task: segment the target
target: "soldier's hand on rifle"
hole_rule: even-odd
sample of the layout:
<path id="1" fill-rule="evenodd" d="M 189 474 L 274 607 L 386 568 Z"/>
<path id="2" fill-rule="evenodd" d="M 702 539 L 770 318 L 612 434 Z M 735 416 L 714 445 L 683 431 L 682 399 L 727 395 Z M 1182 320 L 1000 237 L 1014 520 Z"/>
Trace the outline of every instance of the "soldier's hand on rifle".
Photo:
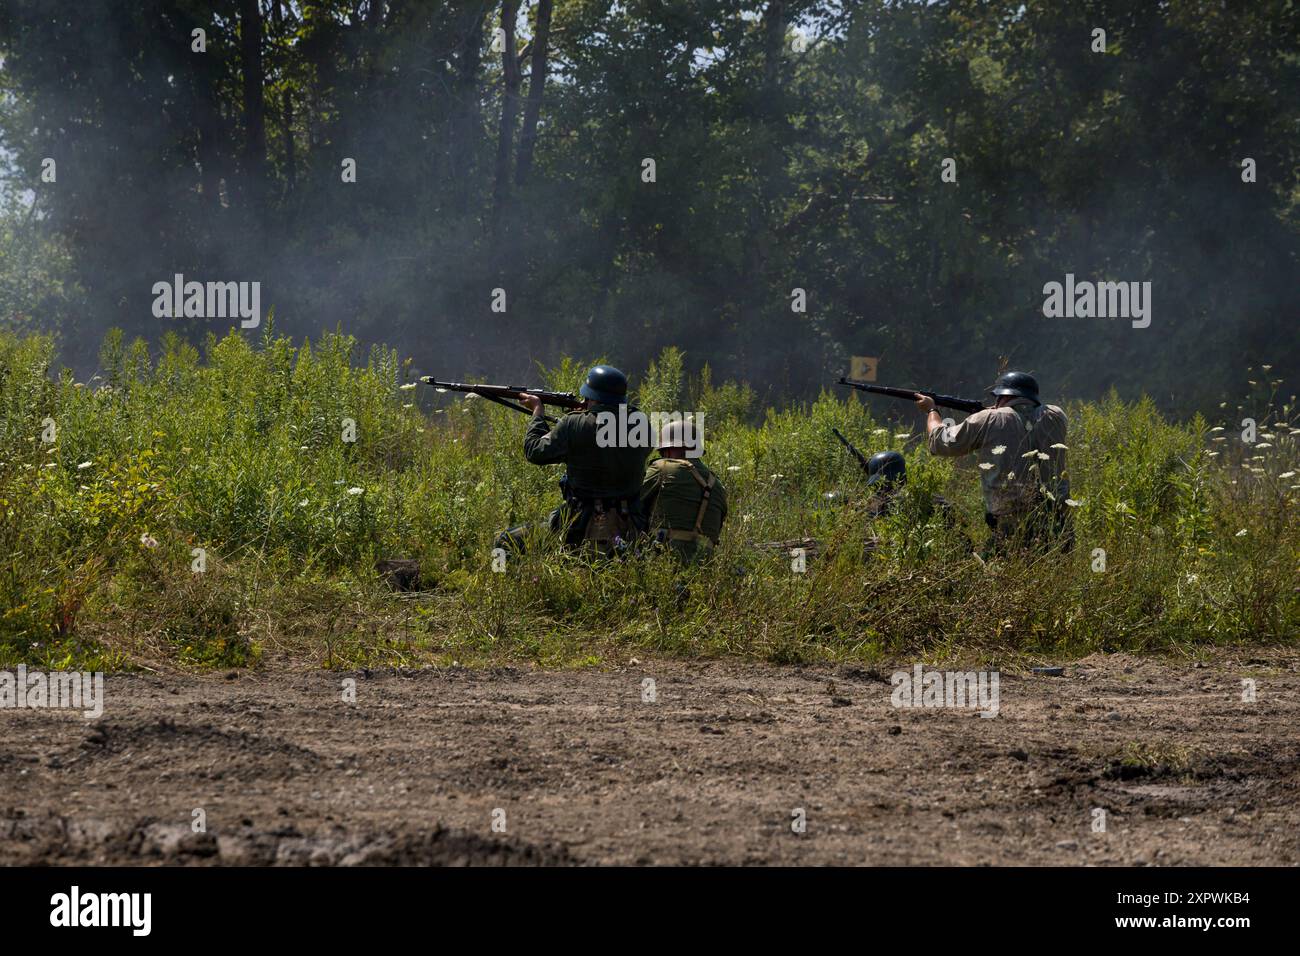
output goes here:
<path id="1" fill-rule="evenodd" d="M 916 397 L 916 405 L 921 413 L 927 415 L 935 410 L 935 402 L 929 397 L 920 393 L 915 393 Z"/>
<path id="2" fill-rule="evenodd" d="M 543 403 L 541 399 L 534 395 L 522 391 L 518 396 L 520 403 L 524 406 L 534 415 L 538 415 L 542 414 Z"/>

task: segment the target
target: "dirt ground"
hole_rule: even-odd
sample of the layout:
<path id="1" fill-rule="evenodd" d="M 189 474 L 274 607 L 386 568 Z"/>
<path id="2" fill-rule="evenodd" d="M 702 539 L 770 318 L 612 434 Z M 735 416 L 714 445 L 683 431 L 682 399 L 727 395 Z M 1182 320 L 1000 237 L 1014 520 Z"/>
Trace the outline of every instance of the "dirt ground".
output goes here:
<path id="1" fill-rule="evenodd" d="M 1300 654 L 1238 649 L 1201 665 L 1111 654 L 1066 664 L 1063 677 L 1002 672 L 997 717 L 950 709 L 896 709 L 890 704 L 892 668 L 786 667 L 731 663 L 639 662 L 608 671 L 451 670 L 348 674 L 284 670 L 209 676 L 108 676 L 104 716 L 91 722 L 66 711 L 0 710 L 0 863 L 7 864 L 1065 864 L 1298 864 L 1300 856 Z M 1255 680 L 1257 700 L 1242 702 L 1242 678 Z M 356 680 L 356 703 L 343 702 L 342 680 Z M 1094 832 L 1095 809 L 1105 810 L 1105 832 Z M 193 832 L 196 809 L 206 817 L 206 832 Z M 654 701 L 644 700 L 647 678 L 654 680 Z M 791 828 L 802 808 L 805 832 Z"/>

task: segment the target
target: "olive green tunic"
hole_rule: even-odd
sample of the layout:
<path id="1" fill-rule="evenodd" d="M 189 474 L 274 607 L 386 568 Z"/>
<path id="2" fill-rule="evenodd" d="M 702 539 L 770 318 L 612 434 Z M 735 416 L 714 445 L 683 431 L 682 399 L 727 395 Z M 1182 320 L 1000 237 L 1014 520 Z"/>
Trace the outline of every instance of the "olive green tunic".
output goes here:
<path id="1" fill-rule="evenodd" d="M 669 544 L 683 557 L 692 559 L 701 548 L 709 549 L 717 544 L 727 513 L 726 489 L 700 460 L 659 458 L 646 469 L 641 488 L 641 506 L 649 521 L 651 532 L 664 531 Z M 712 478 L 708 502 L 701 516 L 700 510 L 704 489 L 695 474 L 706 483 Z M 698 538 L 696 534 L 697 516 L 699 520 Z"/>

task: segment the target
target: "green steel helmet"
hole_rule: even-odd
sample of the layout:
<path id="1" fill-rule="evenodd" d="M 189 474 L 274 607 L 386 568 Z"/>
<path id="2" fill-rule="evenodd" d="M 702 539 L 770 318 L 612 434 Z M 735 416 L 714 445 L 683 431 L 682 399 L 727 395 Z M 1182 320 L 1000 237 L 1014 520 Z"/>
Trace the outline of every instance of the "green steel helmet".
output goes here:
<path id="1" fill-rule="evenodd" d="M 1008 371 L 999 375 L 994 384 L 988 391 L 997 396 L 1009 396 L 1027 398 L 1039 404 L 1039 390 L 1037 381 L 1033 376 L 1027 373 L 1016 371 Z"/>
<path id="2" fill-rule="evenodd" d="M 898 451 L 889 450 L 877 453 L 868 460 L 868 487 L 881 482 L 890 483 L 901 483 L 906 481 L 906 468 L 904 456 Z"/>
<path id="3" fill-rule="evenodd" d="M 621 371 L 611 366 L 598 365 L 591 368 L 587 374 L 586 380 L 579 390 L 583 397 L 592 401 L 603 404 L 627 404 L 627 378 Z"/>

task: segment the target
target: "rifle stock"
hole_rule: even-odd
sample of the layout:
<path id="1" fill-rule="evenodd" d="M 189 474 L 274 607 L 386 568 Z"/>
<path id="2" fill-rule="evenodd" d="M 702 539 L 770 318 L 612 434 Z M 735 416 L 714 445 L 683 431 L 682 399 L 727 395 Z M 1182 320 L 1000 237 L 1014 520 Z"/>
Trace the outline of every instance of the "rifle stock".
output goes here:
<path id="1" fill-rule="evenodd" d="M 841 377 L 838 383 L 861 391 L 914 401 L 916 394 L 922 394 L 932 399 L 937 407 L 942 407 L 964 412 L 970 414 L 981 410 L 985 407 L 983 402 L 939 393 L 922 389 L 909 389 L 877 385 Z"/>

